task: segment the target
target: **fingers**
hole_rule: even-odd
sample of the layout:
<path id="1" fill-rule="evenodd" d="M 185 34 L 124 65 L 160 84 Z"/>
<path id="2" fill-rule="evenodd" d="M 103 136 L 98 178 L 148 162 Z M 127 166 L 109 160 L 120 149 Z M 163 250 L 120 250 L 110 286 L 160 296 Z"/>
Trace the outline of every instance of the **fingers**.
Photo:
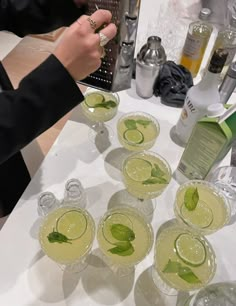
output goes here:
<path id="1" fill-rule="evenodd" d="M 116 33 L 117 33 L 117 29 L 115 25 L 116 24 L 111 23 L 108 25 L 99 32 L 103 34 L 109 39 L 107 40 L 110 40 L 115 37 Z"/>
<path id="2" fill-rule="evenodd" d="M 112 16 L 110 11 L 106 10 L 96 10 L 91 16 L 86 18 L 86 20 L 85 21 L 83 17 L 82 24 L 81 26 L 89 32 L 91 33 L 95 32 L 95 30 L 99 28 L 104 24 L 109 24 L 111 20 Z M 80 22 L 80 19 L 79 20 Z"/>

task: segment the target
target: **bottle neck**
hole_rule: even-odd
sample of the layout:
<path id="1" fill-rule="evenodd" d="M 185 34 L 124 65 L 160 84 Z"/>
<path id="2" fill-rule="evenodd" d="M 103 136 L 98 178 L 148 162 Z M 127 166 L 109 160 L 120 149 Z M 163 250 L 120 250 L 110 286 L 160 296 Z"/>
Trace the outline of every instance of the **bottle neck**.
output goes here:
<path id="1" fill-rule="evenodd" d="M 220 73 L 213 73 L 208 70 L 203 78 L 197 85 L 198 88 L 202 90 L 209 90 L 209 89 L 214 87 L 218 89 L 219 81 L 219 77 Z"/>

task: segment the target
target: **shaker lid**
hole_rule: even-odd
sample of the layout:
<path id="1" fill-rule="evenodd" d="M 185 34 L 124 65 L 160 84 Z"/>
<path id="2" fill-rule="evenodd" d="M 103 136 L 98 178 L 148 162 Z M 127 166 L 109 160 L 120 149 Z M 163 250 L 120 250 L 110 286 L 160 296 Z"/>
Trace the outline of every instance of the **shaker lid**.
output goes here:
<path id="1" fill-rule="evenodd" d="M 225 111 L 225 109 L 222 103 L 216 103 L 209 105 L 207 108 L 207 116 L 211 118 L 218 117 L 222 115 Z"/>
<path id="2" fill-rule="evenodd" d="M 199 14 L 199 19 L 203 20 L 207 20 L 211 14 L 213 12 L 208 8 L 202 8 Z"/>
<path id="3" fill-rule="evenodd" d="M 164 49 L 162 45 L 161 44 L 161 38 L 157 36 L 150 36 L 147 40 L 147 42 L 140 50 L 137 56 L 137 60 L 142 63 L 150 66 L 154 66 L 162 64 L 166 61 L 166 54 Z"/>

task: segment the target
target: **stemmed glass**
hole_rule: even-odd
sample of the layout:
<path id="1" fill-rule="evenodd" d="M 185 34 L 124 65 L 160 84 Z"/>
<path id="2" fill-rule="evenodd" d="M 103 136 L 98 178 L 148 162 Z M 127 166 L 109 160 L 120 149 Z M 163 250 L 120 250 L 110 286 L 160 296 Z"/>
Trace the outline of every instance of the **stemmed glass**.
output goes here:
<path id="1" fill-rule="evenodd" d="M 161 194 L 165 190 L 169 183 L 171 179 L 171 169 L 167 161 L 162 157 L 155 152 L 147 151 L 142 152 L 134 153 L 127 157 L 124 162 L 122 170 L 123 176 L 123 180 L 127 190 L 130 194 L 136 198 L 135 206 L 144 214 L 148 216 L 153 213 L 155 207 L 155 203 L 150 203 L 151 198 L 153 200 Z M 149 200 L 146 206 L 144 202 Z"/>
<path id="2" fill-rule="evenodd" d="M 157 138 L 160 132 L 160 127 L 158 121 L 154 117 L 147 113 L 143 112 L 131 112 L 124 115 L 118 120 L 117 127 L 118 138 L 121 145 L 128 150 L 133 151 L 141 151 L 150 149 L 154 145 Z"/>
<path id="3" fill-rule="evenodd" d="M 94 123 L 91 128 L 89 132 L 89 139 L 94 142 L 96 137 L 105 137 L 111 139 L 113 136 L 113 132 L 111 128 L 103 123 L 113 119 L 117 113 L 118 109 L 119 102 L 119 98 L 118 93 L 106 92 L 92 88 L 89 88 L 85 93 L 85 98 L 81 105 L 84 114 L 88 119 Z"/>
<path id="4" fill-rule="evenodd" d="M 162 226 L 157 234 L 155 246 L 154 265 L 152 271 L 154 283 L 162 292 L 168 295 L 177 295 L 178 291 L 190 291 L 199 289 L 207 285 L 211 281 L 215 274 L 216 268 L 215 254 L 210 244 L 205 237 L 200 235 L 193 231 L 176 223 L 167 224 L 168 222 Z"/>
<path id="5" fill-rule="evenodd" d="M 216 169 L 212 172 L 210 174 L 208 177 L 208 180 L 215 185 L 224 193 L 228 200 L 230 204 L 231 208 L 231 213 L 235 218 L 236 212 L 236 204 L 235 206 L 236 198 L 236 167 L 232 166 L 223 166 Z"/>
<path id="6" fill-rule="evenodd" d="M 225 196 L 218 187 L 211 183 L 206 181 L 200 180 L 193 180 L 185 183 L 181 185 L 178 189 L 176 194 L 176 198 L 174 208 L 175 214 L 178 220 L 184 225 L 186 225 L 203 234 L 210 234 L 218 230 L 223 227 L 229 222 L 231 215 L 231 211 L 229 203 Z"/>
<path id="7" fill-rule="evenodd" d="M 39 240 L 42 249 L 46 255 L 54 261 L 64 270 L 70 272 L 80 272 L 87 266 L 86 259 L 92 247 L 95 236 L 95 224 L 91 215 L 85 210 L 71 206 L 65 206 L 53 210 L 44 218 L 39 230 Z"/>
<path id="8" fill-rule="evenodd" d="M 153 244 L 153 230 L 151 224 L 136 210 L 132 208 L 122 206 L 107 211 L 100 221 L 98 226 L 97 237 L 100 248 L 104 256 L 104 260 L 114 273 L 118 276 L 124 276 L 134 272 L 134 266 L 144 259 L 150 251 Z"/>

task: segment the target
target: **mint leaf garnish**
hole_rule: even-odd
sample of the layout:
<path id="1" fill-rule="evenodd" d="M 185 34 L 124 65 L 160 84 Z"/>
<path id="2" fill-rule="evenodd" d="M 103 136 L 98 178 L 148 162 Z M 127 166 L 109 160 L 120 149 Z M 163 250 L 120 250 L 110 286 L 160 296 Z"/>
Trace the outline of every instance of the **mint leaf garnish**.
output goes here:
<path id="1" fill-rule="evenodd" d="M 184 202 L 185 206 L 189 211 L 193 211 L 196 207 L 199 200 L 199 196 L 197 188 L 191 187 L 189 187 L 186 191 L 184 197 Z"/>
<path id="2" fill-rule="evenodd" d="M 152 175 L 154 177 L 159 177 L 164 175 L 165 174 L 160 168 L 157 164 L 154 163 L 154 168 L 152 168 L 151 176 Z"/>
<path id="3" fill-rule="evenodd" d="M 165 273 L 174 273 L 178 274 L 178 276 L 190 284 L 201 283 L 200 279 L 196 276 L 190 268 L 186 266 L 182 266 L 181 263 L 173 261 L 172 261 L 169 259 L 168 263 L 167 263 L 162 272 Z"/>
<path id="4" fill-rule="evenodd" d="M 163 270 L 164 273 L 178 273 L 179 270 L 181 266 L 182 265 L 178 262 L 171 261 L 170 258 L 164 269 Z"/>
<path id="5" fill-rule="evenodd" d="M 121 256 L 129 256 L 133 254 L 134 250 L 133 246 L 132 245 L 129 241 L 124 241 L 122 242 L 118 242 L 113 244 L 117 246 L 108 250 L 108 251 L 114 254 Z"/>
<path id="6" fill-rule="evenodd" d="M 111 109 L 109 108 L 114 108 L 116 107 L 116 103 L 114 101 L 110 100 L 106 101 L 105 101 L 101 103 L 99 103 L 93 106 L 95 107 L 92 108 L 100 108 L 98 107 L 102 108 Z"/>
<path id="7" fill-rule="evenodd" d="M 120 241 L 133 241 L 135 239 L 135 235 L 133 231 L 133 230 L 126 226 L 121 224 L 113 224 L 111 227 L 111 233 L 114 238 Z"/>
<path id="8" fill-rule="evenodd" d="M 189 267 L 182 266 L 179 268 L 178 275 L 178 276 L 187 282 L 191 284 L 200 283 L 201 283 L 200 279 L 195 275 Z"/>
<path id="9" fill-rule="evenodd" d="M 148 126 L 151 122 L 150 120 L 144 120 L 140 119 L 135 121 L 137 122 L 137 123 L 144 126 L 145 129 L 147 125 Z"/>
<path id="10" fill-rule="evenodd" d="M 166 184 L 168 183 L 167 180 L 161 177 L 152 177 L 154 178 L 150 178 L 142 182 L 143 185 L 156 184 Z"/>
<path id="11" fill-rule="evenodd" d="M 126 125 L 127 129 L 136 129 L 137 128 L 136 123 L 136 121 L 132 119 L 128 119 L 124 121 L 125 127 Z"/>
<path id="12" fill-rule="evenodd" d="M 69 240 L 71 239 L 69 239 L 64 235 L 56 231 L 54 231 L 50 233 L 49 234 L 47 237 L 49 242 L 52 243 L 56 243 L 54 242 L 61 243 L 68 243 L 72 244 L 71 243 Z"/>

